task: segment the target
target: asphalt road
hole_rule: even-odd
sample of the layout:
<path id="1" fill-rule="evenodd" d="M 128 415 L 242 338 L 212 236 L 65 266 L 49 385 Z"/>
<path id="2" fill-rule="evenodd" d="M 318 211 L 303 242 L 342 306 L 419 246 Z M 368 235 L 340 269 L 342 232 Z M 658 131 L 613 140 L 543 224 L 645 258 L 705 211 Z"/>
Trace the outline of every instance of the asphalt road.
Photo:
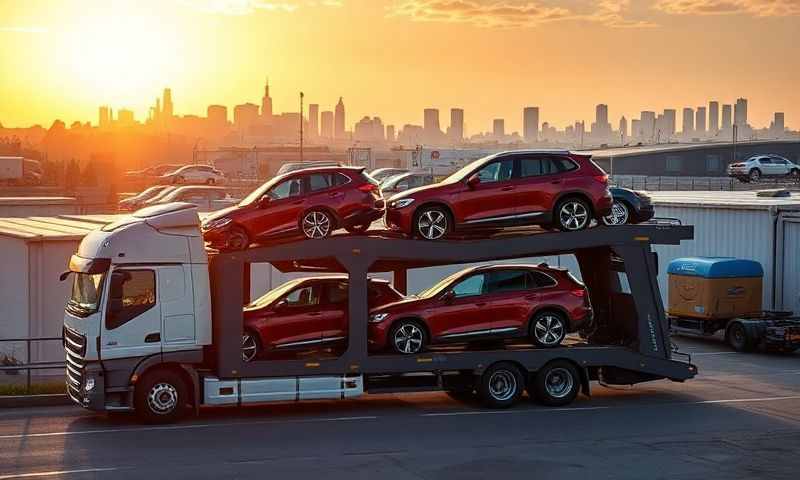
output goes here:
<path id="1" fill-rule="evenodd" d="M 630 388 L 607 388 L 593 384 L 593 398 L 581 397 L 569 408 L 548 408 L 525 402 L 510 410 L 494 411 L 455 402 L 443 394 L 374 395 L 354 400 L 203 410 L 200 416 L 169 427 L 140 426 L 131 419 L 92 414 L 75 407 L 12 409 L 0 412 L 0 480 L 15 478 L 123 479 L 229 478 L 414 479 L 550 478 L 675 479 L 797 478 L 800 460 L 800 355 L 737 354 L 712 340 L 677 339 L 683 351 L 691 353 L 701 375 L 683 384 L 661 381 Z"/>

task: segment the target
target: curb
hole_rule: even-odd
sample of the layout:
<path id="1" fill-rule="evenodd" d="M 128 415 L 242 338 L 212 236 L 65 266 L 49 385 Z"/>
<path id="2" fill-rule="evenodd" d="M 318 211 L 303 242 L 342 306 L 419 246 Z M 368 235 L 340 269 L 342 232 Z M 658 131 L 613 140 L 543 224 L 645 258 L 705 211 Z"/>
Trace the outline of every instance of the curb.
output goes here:
<path id="1" fill-rule="evenodd" d="M 73 403 L 69 397 L 65 394 L 42 394 L 38 395 L 27 395 L 5 396 L 0 396 L 0 408 L 20 408 L 46 406 L 60 406 L 69 405 Z"/>

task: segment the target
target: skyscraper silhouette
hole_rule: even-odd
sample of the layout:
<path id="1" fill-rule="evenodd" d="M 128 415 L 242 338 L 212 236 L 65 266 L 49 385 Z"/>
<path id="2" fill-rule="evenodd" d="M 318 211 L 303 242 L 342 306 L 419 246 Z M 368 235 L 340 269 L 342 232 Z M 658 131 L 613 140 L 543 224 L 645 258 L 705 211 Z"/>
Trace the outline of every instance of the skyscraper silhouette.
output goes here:
<path id="1" fill-rule="evenodd" d="M 539 107 L 525 107 L 523 111 L 523 134 L 525 142 L 530 143 L 534 143 L 538 141 L 539 131 Z"/>
<path id="2" fill-rule="evenodd" d="M 715 101 L 710 101 L 708 109 L 708 125 L 709 133 L 716 134 L 719 130 L 719 102 Z"/>
<path id="3" fill-rule="evenodd" d="M 338 140 L 345 138 L 345 107 L 341 96 L 335 108 L 334 129 L 334 138 Z"/>
<path id="4" fill-rule="evenodd" d="M 450 111 L 450 126 L 448 130 L 448 135 L 451 141 L 458 143 L 463 142 L 464 132 L 464 110 L 460 108 L 452 108 Z"/>
<path id="5" fill-rule="evenodd" d="M 262 98 L 261 113 L 262 120 L 266 123 L 271 123 L 273 112 L 273 108 L 271 96 L 270 97 L 268 78 L 265 83 L 264 94 Z"/>
<path id="6" fill-rule="evenodd" d="M 319 104 L 309 104 L 308 117 L 308 122 L 309 136 L 314 138 L 319 136 Z"/>

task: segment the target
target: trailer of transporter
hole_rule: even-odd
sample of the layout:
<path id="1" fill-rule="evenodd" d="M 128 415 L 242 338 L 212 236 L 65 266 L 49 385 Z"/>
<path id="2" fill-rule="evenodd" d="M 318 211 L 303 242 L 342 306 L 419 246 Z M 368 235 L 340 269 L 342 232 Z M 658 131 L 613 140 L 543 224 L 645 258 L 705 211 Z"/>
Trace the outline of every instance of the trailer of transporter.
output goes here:
<path id="1" fill-rule="evenodd" d="M 698 371 L 686 355 L 673 351 L 657 281 L 657 259 L 652 244 L 678 244 L 693 237 L 692 227 L 659 225 L 604 227 L 569 233 L 528 233 L 482 239 L 433 242 L 389 237 L 377 232 L 359 236 L 338 235 L 322 240 L 291 241 L 229 253 L 210 253 L 204 248 L 196 206 L 177 203 L 146 208 L 86 235 L 61 278 L 73 281 L 72 296 L 66 304 L 63 330 L 67 364 L 67 391 L 73 402 L 92 411 L 134 412 L 146 422 L 171 422 L 206 405 L 238 405 L 271 402 L 350 398 L 366 394 L 442 390 L 457 398 L 478 396 L 488 408 L 504 408 L 513 405 L 526 389 L 531 397 L 546 405 L 568 405 L 579 393 L 590 394 L 590 381 L 624 385 L 663 379 L 681 382 L 694 377 Z M 477 349 L 467 345 L 403 355 L 368 351 L 368 277 L 374 272 L 392 272 L 397 290 L 406 290 L 408 269 L 516 259 L 566 253 L 575 255 L 594 310 L 594 327 L 581 338 L 554 348 L 501 344 Z M 242 353 L 243 306 L 248 303 L 250 264 L 268 263 L 285 272 L 328 272 L 348 275 L 348 337 L 342 351 L 244 361 Z"/>

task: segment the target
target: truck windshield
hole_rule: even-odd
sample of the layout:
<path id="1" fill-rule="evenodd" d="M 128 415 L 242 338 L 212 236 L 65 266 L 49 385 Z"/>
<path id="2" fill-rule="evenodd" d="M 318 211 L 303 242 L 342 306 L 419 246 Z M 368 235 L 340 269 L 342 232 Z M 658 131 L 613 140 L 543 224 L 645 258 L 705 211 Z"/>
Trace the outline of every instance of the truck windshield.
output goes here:
<path id="1" fill-rule="evenodd" d="M 103 282 L 105 275 L 104 273 L 93 274 L 83 273 L 75 273 L 71 296 L 67 304 L 68 310 L 80 316 L 87 316 L 97 311 L 99 307 L 100 300 Z"/>

